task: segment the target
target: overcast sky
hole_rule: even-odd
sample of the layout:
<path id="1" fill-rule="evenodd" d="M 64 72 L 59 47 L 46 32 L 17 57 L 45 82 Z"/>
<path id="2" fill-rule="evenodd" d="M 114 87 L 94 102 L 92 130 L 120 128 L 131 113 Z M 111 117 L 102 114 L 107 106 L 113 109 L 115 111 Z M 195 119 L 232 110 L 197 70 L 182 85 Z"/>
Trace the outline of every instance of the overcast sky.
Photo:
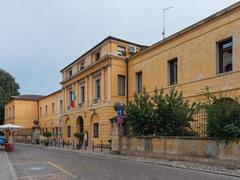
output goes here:
<path id="1" fill-rule="evenodd" d="M 9 72 L 14 76 L 21 86 L 20 90 L 22 94 L 41 94 L 46 95 L 61 88 L 59 84 L 61 77 L 60 70 L 106 37 L 110 35 L 127 40 L 146 45 L 150 45 L 162 39 L 162 9 L 170 6 L 174 7 L 166 13 L 166 37 L 224 8 L 238 1 L 235 0 L 201 0 L 201 1 L 187 0 L 89 0 L 85 1 L 81 0 L 0 0 L 0 67 Z"/>

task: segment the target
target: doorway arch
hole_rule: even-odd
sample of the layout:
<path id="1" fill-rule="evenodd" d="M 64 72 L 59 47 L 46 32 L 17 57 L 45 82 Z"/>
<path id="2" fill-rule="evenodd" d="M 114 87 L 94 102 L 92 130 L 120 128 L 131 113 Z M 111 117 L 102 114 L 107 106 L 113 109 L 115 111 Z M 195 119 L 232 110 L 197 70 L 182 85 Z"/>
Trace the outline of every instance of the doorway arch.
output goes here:
<path id="1" fill-rule="evenodd" d="M 82 117 L 83 116 L 79 116 L 77 119 L 77 132 L 85 133 L 84 132 L 84 121 Z"/>

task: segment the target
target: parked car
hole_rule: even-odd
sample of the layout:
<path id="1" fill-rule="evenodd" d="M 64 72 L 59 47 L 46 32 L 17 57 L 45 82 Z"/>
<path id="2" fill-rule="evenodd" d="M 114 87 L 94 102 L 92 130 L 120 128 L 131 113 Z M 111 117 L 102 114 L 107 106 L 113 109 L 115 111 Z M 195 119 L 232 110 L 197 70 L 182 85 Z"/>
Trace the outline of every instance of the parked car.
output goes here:
<path id="1" fill-rule="evenodd" d="M 0 145 L 3 146 L 5 145 L 6 141 L 4 136 L 0 135 Z"/>

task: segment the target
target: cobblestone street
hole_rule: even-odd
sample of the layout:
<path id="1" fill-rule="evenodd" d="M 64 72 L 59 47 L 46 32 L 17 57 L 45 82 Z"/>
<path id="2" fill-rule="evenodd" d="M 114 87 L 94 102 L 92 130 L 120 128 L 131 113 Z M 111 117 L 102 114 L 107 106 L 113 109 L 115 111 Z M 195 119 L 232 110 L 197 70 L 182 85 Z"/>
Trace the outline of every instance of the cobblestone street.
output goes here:
<path id="1" fill-rule="evenodd" d="M 159 165 L 138 162 L 133 160 L 126 160 L 114 158 L 96 156 L 92 154 L 84 153 L 76 153 L 54 149 L 31 145 L 16 144 L 15 152 L 7 154 L 16 172 L 18 179 L 22 180 L 35 179 L 39 180 L 42 179 L 81 179 L 94 180 L 94 179 L 107 180 L 114 179 L 121 180 L 129 179 L 134 180 L 144 179 L 159 180 L 175 180 L 173 179 L 182 180 L 215 180 L 239 179 L 236 177 L 227 176 L 190 170 Z"/>

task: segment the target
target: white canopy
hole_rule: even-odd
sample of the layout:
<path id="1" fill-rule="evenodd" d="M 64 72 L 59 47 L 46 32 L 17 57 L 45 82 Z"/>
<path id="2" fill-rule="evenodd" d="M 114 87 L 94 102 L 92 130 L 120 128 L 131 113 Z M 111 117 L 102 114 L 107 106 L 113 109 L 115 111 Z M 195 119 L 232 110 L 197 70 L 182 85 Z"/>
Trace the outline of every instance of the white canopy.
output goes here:
<path id="1" fill-rule="evenodd" d="M 12 131 L 23 128 L 23 126 L 20 126 L 12 124 L 7 124 L 3 125 L 0 125 L 0 129 L 3 130 L 8 130 Z"/>
<path id="2" fill-rule="evenodd" d="M 0 130 L 9 130 L 11 132 L 10 136 L 9 143 L 13 143 L 12 132 L 13 131 L 23 128 L 23 126 L 20 126 L 12 124 L 4 124 L 6 125 L 2 125 L 0 126 Z"/>

